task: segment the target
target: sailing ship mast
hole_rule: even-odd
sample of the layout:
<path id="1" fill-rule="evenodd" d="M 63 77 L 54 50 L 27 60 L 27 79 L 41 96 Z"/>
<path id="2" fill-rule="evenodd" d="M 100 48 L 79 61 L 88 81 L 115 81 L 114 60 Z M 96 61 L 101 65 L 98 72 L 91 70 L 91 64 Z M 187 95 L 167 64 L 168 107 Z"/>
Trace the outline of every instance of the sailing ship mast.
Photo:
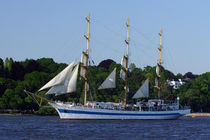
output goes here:
<path id="1" fill-rule="evenodd" d="M 126 24 L 127 30 L 127 39 L 125 40 L 126 44 L 126 53 L 125 60 L 126 58 L 125 72 L 125 81 L 124 90 L 125 90 L 124 93 L 125 91 L 124 96 L 124 107 L 126 107 L 126 99 L 127 95 L 128 83 L 127 81 L 128 77 L 127 79 L 128 65 L 128 55 L 129 41 L 129 18 Z"/>
<path id="2" fill-rule="evenodd" d="M 160 29 L 160 34 L 159 32 L 160 40 L 160 48 L 158 48 L 159 52 L 160 52 L 160 56 L 159 61 L 157 65 L 157 69 L 159 69 L 155 72 L 157 72 L 157 77 L 158 83 L 157 87 L 158 91 L 158 97 L 160 100 L 160 89 L 161 91 L 160 82 L 160 77 L 161 67 L 162 61 L 161 60 L 162 46 L 162 29 Z"/>
<path id="3" fill-rule="evenodd" d="M 85 72 L 86 71 L 84 76 L 86 77 L 84 77 L 85 81 L 85 88 L 84 101 L 84 105 L 86 105 L 87 96 L 88 84 L 88 65 L 89 51 L 89 44 L 90 30 L 90 14 L 88 14 L 88 18 L 87 16 L 86 20 L 88 23 L 88 30 L 87 35 L 84 35 L 85 39 L 86 37 L 87 43 L 87 47 L 86 52 L 83 52 L 83 53 L 86 57 L 87 60 L 86 60 L 84 65 L 82 66 L 85 68 Z"/>

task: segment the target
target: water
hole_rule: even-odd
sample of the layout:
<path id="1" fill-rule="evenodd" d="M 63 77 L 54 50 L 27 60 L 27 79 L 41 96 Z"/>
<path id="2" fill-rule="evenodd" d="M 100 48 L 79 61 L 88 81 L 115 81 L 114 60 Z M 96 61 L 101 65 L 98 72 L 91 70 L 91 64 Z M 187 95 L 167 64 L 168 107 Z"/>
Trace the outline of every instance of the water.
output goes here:
<path id="1" fill-rule="evenodd" d="M 49 140 L 59 139 L 78 140 L 96 140 L 105 140 L 103 139 L 112 140 L 122 140 L 127 139 L 131 140 L 148 139 L 203 139 L 210 139 L 210 117 L 198 117 L 194 118 L 186 117 L 182 117 L 177 120 L 137 120 L 133 121 L 127 120 L 116 120 L 118 121 L 110 120 L 112 121 L 104 120 L 90 120 L 92 121 L 85 120 L 81 121 L 77 120 L 61 120 L 56 116 L 0 116 L 0 139 L 3 140 L 10 139 L 40 140 L 44 139 Z"/>

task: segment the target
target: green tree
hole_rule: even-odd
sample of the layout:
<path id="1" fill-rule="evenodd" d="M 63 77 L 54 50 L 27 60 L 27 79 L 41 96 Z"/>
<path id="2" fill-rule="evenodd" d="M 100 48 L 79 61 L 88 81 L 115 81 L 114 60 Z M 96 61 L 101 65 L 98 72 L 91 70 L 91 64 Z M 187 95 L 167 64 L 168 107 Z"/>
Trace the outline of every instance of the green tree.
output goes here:
<path id="1" fill-rule="evenodd" d="M 3 59 L 0 58 L 0 77 L 4 77 L 5 76 L 4 69 L 4 63 Z"/>
<path id="2" fill-rule="evenodd" d="M 40 72 L 34 71 L 36 72 L 29 73 L 24 76 L 24 79 L 23 84 L 26 90 L 33 92 L 39 91 L 38 90 L 39 88 L 49 81 L 52 77 L 49 77 L 49 74 L 48 74 L 44 72 Z"/>
<path id="3" fill-rule="evenodd" d="M 183 79 L 185 77 L 180 73 L 179 72 L 176 76 L 177 79 Z"/>
<path id="4" fill-rule="evenodd" d="M 6 57 L 4 64 L 4 68 L 7 69 L 8 69 L 9 63 L 9 59 Z"/>
<path id="5" fill-rule="evenodd" d="M 130 71 L 132 72 L 136 67 L 137 66 L 133 63 L 132 62 L 129 66 Z"/>

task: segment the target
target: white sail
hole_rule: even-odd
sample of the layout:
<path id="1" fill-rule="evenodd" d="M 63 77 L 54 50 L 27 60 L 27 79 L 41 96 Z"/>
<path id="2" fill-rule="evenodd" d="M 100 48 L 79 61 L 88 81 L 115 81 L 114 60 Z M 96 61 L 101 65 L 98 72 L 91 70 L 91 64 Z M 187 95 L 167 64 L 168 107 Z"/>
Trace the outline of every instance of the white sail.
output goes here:
<path id="1" fill-rule="evenodd" d="M 51 88 L 50 89 L 46 94 L 58 94 L 56 95 L 66 94 L 67 92 L 67 86 L 63 85 L 58 85 L 56 86 L 55 86 Z"/>
<path id="2" fill-rule="evenodd" d="M 156 69 L 156 73 L 159 78 L 160 76 L 160 68 L 159 64 L 157 64 Z"/>
<path id="3" fill-rule="evenodd" d="M 64 83 L 63 84 L 54 86 L 51 88 L 50 89 L 46 94 L 57 94 L 57 95 L 69 93 L 76 91 L 76 87 L 77 77 L 79 65 L 78 63 L 77 66 L 76 66 L 71 74 L 67 76 L 67 77 Z"/>
<path id="4" fill-rule="evenodd" d="M 112 72 L 101 85 L 98 89 L 100 90 L 100 89 L 115 88 L 116 88 L 116 67 Z"/>
<path id="5" fill-rule="evenodd" d="M 77 79 L 79 64 L 78 63 L 76 67 L 75 66 L 73 73 L 72 71 L 72 75 L 69 81 L 67 89 L 67 93 L 70 93 L 76 91 L 76 87 Z"/>
<path id="6" fill-rule="evenodd" d="M 40 87 L 39 91 L 52 87 L 57 85 L 64 84 L 64 83 L 68 74 L 69 76 L 71 74 L 74 63 L 74 61 L 62 71 L 51 80 L 41 88 Z"/>
<path id="7" fill-rule="evenodd" d="M 126 75 L 125 71 L 127 60 L 127 59 L 124 55 L 123 58 L 121 60 L 121 67 L 122 67 L 120 71 L 120 78 L 125 81 L 125 75 Z"/>
<path id="8" fill-rule="evenodd" d="M 88 66 L 88 57 L 85 52 L 83 52 L 81 57 L 81 61 L 82 65 L 81 66 L 80 75 L 84 78 L 85 78 L 86 72 L 86 68 L 84 68 Z"/>
<path id="9" fill-rule="evenodd" d="M 134 99 L 135 98 L 142 98 L 149 97 L 149 79 L 147 79 L 144 83 L 139 89 L 136 93 L 132 98 Z"/>
<path id="10" fill-rule="evenodd" d="M 127 59 L 124 55 L 123 58 L 121 60 L 121 66 L 125 68 L 126 68 Z"/>
<path id="11" fill-rule="evenodd" d="M 84 65 L 82 66 L 87 66 L 88 62 L 88 55 L 84 52 L 83 51 L 81 58 L 81 63 Z"/>
<path id="12" fill-rule="evenodd" d="M 121 67 L 120 74 L 120 78 L 125 81 L 125 72 Z"/>

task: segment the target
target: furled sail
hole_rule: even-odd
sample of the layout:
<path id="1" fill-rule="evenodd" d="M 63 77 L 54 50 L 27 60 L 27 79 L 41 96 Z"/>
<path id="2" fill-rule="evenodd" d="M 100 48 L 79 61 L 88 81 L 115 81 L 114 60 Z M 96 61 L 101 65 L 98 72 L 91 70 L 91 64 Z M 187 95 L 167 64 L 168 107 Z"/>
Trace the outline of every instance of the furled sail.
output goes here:
<path id="1" fill-rule="evenodd" d="M 132 98 L 134 99 L 135 98 L 142 98 L 149 97 L 149 79 L 147 79 L 144 83 L 139 89 L 136 93 Z"/>
<path id="2" fill-rule="evenodd" d="M 116 88 L 116 67 L 112 72 L 101 85 L 98 89 L 100 90 L 100 89 L 115 88 Z"/>
<path id="3" fill-rule="evenodd" d="M 121 67 L 122 67 L 120 71 L 120 78 L 124 80 L 125 82 L 125 75 L 126 75 L 125 71 L 127 60 L 127 59 L 124 55 L 121 61 Z"/>
<path id="4" fill-rule="evenodd" d="M 76 91 L 76 85 L 78 72 L 79 64 L 76 65 L 78 66 L 76 66 L 71 74 L 67 76 L 67 77 L 64 83 L 60 85 L 53 86 L 46 94 L 55 94 L 59 95 L 69 93 Z"/>
<path id="5" fill-rule="evenodd" d="M 51 80 L 41 88 L 40 87 L 39 91 L 52 87 L 57 85 L 64 84 L 65 80 L 66 80 L 67 76 L 71 74 L 74 63 L 74 61 L 62 71 Z"/>
<path id="6" fill-rule="evenodd" d="M 121 60 L 121 66 L 125 68 L 126 68 L 127 59 L 124 55 L 123 58 Z"/>
<path id="7" fill-rule="evenodd" d="M 86 68 L 88 65 L 88 55 L 84 52 L 83 52 L 81 57 L 81 61 L 82 65 L 81 66 L 80 75 L 84 78 L 85 78 L 86 72 Z"/>
<path id="8" fill-rule="evenodd" d="M 159 78 L 160 76 L 160 66 L 161 65 L 157 64 L 156 69 L 156 73 Z"/>

